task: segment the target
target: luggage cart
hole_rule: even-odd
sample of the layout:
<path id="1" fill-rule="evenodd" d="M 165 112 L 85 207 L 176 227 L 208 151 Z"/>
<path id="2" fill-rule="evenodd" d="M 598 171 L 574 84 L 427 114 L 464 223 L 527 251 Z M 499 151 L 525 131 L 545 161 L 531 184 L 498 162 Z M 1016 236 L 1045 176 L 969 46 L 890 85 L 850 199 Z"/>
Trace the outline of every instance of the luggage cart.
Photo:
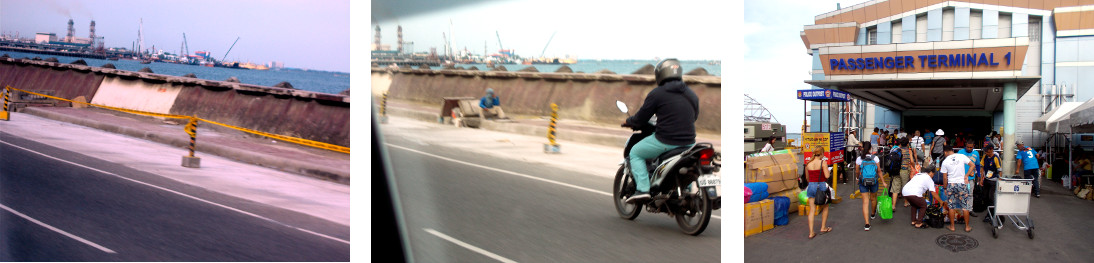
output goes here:
<path id="1" fill-rule="evenodd" d="M 991 219 L 992 225 L 992 234 L 994 238 L 998 238 L 997 230 L 1003 229 L 1005 221 L 1000 219 L 1001 215 L 1009 218 L 1016 228 L 1027 231 L 1028 237 L 1033 240 L 1033 233 L 1034 225 L 1033 221 L 1029 216 L 1030 199 L 1032 187 L 1032 181 L 1037 179 L 1028 179 L 992 178 L 991 180 L 996 180 L 995 205 L 988 207 L 988 215 Z M 1024 221 L 1019 217 L 1024 217 Z"/>

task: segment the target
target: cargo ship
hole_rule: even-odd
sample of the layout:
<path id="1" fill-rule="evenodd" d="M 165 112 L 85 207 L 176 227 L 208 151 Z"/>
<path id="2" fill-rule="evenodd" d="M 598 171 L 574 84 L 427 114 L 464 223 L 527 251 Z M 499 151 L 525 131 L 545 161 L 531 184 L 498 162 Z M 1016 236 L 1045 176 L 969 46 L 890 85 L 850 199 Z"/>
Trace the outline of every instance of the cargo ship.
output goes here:
<path id="1" fill-rule="evenodd" d="M 527 59 L 526 62 L 530 62 L 530 64 L 549 64 L 553 65 L 568 64 L 573 64 L 577 63 L 577 58 L 559 58 L 543 58 L 533 59 L 529 61 Z"/>
<path id="2" fill-rule="evenodd" d="M 255 64 L 250 62 L 246 62 L 246 63 L 239 64 L 239 68 L 249 69 L 258 70 L 268 70 L 269 68 L 268 66 L 260 64 Z"/>

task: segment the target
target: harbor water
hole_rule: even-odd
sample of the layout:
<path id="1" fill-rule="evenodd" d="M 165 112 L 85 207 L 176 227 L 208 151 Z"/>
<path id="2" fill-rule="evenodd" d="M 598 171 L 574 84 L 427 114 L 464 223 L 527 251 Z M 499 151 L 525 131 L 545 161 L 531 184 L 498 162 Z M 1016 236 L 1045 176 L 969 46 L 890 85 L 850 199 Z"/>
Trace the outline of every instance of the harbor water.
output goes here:
<path id="1" fill-rule="evenodd" d="M 659 61 L 653 60 L 579 60 L 576 64 L 565 65 L 571 68 L 573 72 L 594 73 L 601 70 L 606 69 L 617 74 L 630 74 L 648 64 L 654 65 Z M 695 61 L 683 60 L 681 64 L 684 74 L 700 67 L 706 70 L 711 76 L 720 76 L 721 63 L 712 63 L 709 61 Z M 535 64 L 531 65 L 511 64 L 499 64 L 505 67 L 507 71 L 516 71 L 528 67 L 533 67 L 540 72 L 554 72 L 564 65 L 556 64 Z M 457 64 L 456 66 L 467 68 L 473 66 L 480 70 L 488 69 L 485 64 Z M 433 69 L 440 69 L 443 67 L 430 67 Z"/>
<path id="2" fill-rule="evenodd" d="M 79 59 L 83 59 L 90 66 L 101 66 L 108 63 L 112 64 L 118 69 L 122 70 L 137 71 L 148 66 L 156 74 L 176 76 L 181 76 L 192 73 L 201 79 L 223 81 L 231 77 L 237 77 L 242 83 L 266 86 L 272 86 L 283 81 L 288 82 L 297 89 L 315 92 L 336 94 L 350 88 L 350 74 L 342 72 L 316 71 L 312 70 L 288 69 L 256 70 L 225 68 L 154 62 L 150 64 L 142 64 L 138 61 L 132 60 L 120 60 L 114 61 L 98 59 L 80 58 L 63 56 L 50 56 L 38 54 L 6 51 L 0 51 L 0 55 L 5 54 L 13 58 L 30 58 L 39 57 L 43 59 L 54 57 L 61 63 L 70 63 Z"/>

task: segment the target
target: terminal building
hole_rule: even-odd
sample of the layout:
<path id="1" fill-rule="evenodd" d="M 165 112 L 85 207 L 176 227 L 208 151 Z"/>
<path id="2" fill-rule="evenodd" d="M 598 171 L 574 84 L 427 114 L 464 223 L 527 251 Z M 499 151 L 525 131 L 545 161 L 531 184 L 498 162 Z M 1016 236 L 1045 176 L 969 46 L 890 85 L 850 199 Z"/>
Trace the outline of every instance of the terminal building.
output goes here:
<path id="1" fill-rule="evenodd" d="M 805 25 L 800 34 L 808 55 L 812 57 L 812 77 L 805 82 L 816 88 L 839 90 L 850 94 L 856 100 L 846 103 L 812 104 L 808 111 L 810 120 L 809 132 L 857 129 L 860 140 L 868 137 L 873 128 L 931 130 L 943 129 L 948 137 L 960 132 L 982 140 L 986 134 L 996 131 L 1004 135 L 1004 146 L 1012 150 L 1015 138 L 1041 150 L 1051 134 L 1033 129 L 1034 121 L 1065 102 L 1083 102 L 1094 98 L 1094 0 L 1023 1 L 978 0 L 958 1 L 926 0 L 875 0 L 817 15 L 813 25 Z M 1091 147 L 1090 136 L 1073 135 L 1073 143 Z"/>

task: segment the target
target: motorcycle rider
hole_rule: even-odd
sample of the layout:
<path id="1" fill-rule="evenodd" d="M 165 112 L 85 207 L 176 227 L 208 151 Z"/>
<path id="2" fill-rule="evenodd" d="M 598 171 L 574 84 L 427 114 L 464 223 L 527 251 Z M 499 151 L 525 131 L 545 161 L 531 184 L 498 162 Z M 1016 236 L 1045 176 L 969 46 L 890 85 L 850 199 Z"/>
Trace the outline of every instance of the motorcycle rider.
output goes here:
<path id="1" fill-rule="evenodd" d="M 640 141 L 632 147 L 628 157 L 632 174 L 636 182 L 636 193 L 625 201 L 628 203 L 643 202 L 650 200 L 650 180 L 646 160 L 654 158 L 674 148 L 691 146 L 695 144 L 695 122 L 699 115 L 698 97 L 682 80 L 682 69 L 678 60 L 670 57 L 659 62 L 655 68 L 655 82 L 659 85 L 648 93 L 642 105 L 635 115 L 628 118 L 621 126 L 626 127 L 639 127 L 646 124 L 656 114 L 657 118 L 654 133 Z"/>

